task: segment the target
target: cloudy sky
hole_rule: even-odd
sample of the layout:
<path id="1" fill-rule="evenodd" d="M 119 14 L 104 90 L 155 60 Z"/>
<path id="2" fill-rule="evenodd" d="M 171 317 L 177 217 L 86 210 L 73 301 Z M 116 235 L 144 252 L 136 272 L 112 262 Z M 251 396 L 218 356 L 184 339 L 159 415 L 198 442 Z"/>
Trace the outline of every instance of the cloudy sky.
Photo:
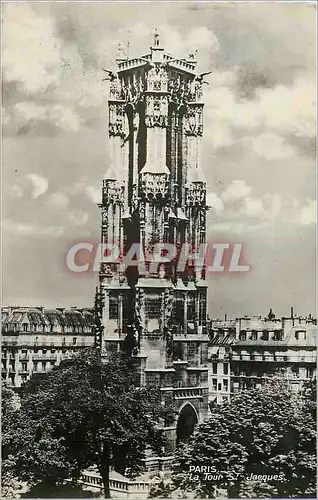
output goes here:
<path id="1" fill-rule="evenodd" d="M 3 166 L 3 303 L 54 306 L 63 305 L 91 306 L 97 276 L 73 276 L 65 271 L 64 259 L 71 242 L 83 239 L 98 240 L 100 219 L 98 206 L 101 179 L 107 170 L 106 91 L 101 67 L 113 68 L 118 42 L 125 44 L 130 38 L 130 55 L 141 55 L 148 51 L 154 26 L 158 26 L 166 51 L 176 55 L 185 55 L 195 46 L 198 50 L 199 69 L 213 69 L 206 91 L 205 126 L 203 165 L 208 183 L 209 200 L 208 241 L 244 243 L 246 260 L 253 268 L 245 276 L 215 275 L 209 278 L 209 312 L 214 316 L 267 313 L 271 306 L 278 315 L 287 314 L 292 304 L 299 315 L 314 312 L 315 290 L 315 5 L 308 3 L 167 3 L 72 3 L 8 3 L 3 6 Z"/>

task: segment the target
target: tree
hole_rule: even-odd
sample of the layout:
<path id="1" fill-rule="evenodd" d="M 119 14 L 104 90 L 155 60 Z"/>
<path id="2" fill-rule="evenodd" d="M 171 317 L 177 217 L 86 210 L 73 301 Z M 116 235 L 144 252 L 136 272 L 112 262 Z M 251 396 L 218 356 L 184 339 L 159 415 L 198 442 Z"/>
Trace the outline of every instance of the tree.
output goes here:
<path id="1" fill-rule="evenodd" d="M 13 433 L 15 416 L 19 407 L 19 399 L 18 397 L 11 387 L 4 383 L 2 383 L 1 392 L 1 438 L 2 436 L 1 445 L 2 450 L 1 457 L 1 488 L 2 496 L 6 498 L 11 498 L 14 494 L 21 486 L 17 481 L 14 472 L 14 458 L 11 452 L 11 445 L 13 437 Z"/>
<path id="2" fill-rule="evenodd" d="M 300 396 L 292 394 L 284 380 L 274 377 L 261 389 L 250 389 L 234 395 L 231 401 L 215 406 L 209 419 L 198 427 L 191 440 L 177 451 L 172 475 L 174 488 L 185 490 L 194 490 L 201 496 L 215 497 L 216 488 L 227 490 L 228 498 L 240 497 L 309 496 L 315 494 L 315 447 L 316 443 L 315 422 L 306 401 Z M 214 467 L 209 475 L 203 472 L 207 464 Z M 263 475 L 262 480 L 254 477 Z"/>
<path id="3" fill-rule="evenodd" d="M 109 473 L 110 465 L 123 474 L 128 467 L 132 477 L 141 470 L 146 448 L 150 446 L 158 453 L 163 453 L 164 441 L 162 432 L 158 425 L 171 414 L 171 409 L 161 405 L 159 389 L 152 387 L 139 387 L 136 381 L 136 373 L 130 360 L 119 354 L 115 354 L 108 358 L 107 362 L 102 362 L 98 352 L 94 348 L 65 361 L 46 374 L 34 376 L 25 386 L 21 394 L 21 405 L 13 443 L 16 456 L 15 470 L 18 476 L 33 485 L 40 484 L 60 484 L 67 479 L 77 480 L 82 470 L 96 464 L 102 477 L 105 497 L 110 498 L 109 481 Z"/>

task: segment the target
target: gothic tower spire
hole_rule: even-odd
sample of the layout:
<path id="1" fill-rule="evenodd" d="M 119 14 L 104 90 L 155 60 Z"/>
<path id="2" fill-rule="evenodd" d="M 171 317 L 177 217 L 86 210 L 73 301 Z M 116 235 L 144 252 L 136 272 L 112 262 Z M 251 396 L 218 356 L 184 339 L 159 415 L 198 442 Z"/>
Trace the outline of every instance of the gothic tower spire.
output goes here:
<path id="1" fill-rule="evenodd" d="M 128 253 L 135 242 L 142 246 L 145 256 L 145 269 L 136 271 L 136 266 L 123 270 L 119 259 L 112 263 L 101 264 L 100 286 L 103 303 L 103 348 L 107 351 L 128 350 L 138 367 L 141 384 L 154 383 L 162 388 L 163 401 L 172 400 L 180 411 L 189 400 L 199 422 L 206 416 L 208 406 L 207 365 L 206 298 L 205 269 L 198 273 L 191 264 L 180 270 L 175 261 L 154 265 L 153 252 L 156 245 L 168 243 L 178 248 L 185 244 L 193 250 L 205 242 L 206 222 L 206 185 L 201 168 L 201 144 L 203 132 L 203 113 L 202 76 L 196 73 L 195 51 L 185 58 L 176 58 L 165 52 L 157 29 L 155 29 L 150 52 L 139 57 L 129 58 L 122 53 L 117 59 L 117 73 L 107 71 L 110 82 L 108 137 L 111 168 L 103 182 L 102 213 L 102 242 L 118 242 L 123 254 Z M 173 450 L 177 439 L 182 437 L 181 420 L 169 424 L 166 430 L 168 441 L 167 453 Z"/>

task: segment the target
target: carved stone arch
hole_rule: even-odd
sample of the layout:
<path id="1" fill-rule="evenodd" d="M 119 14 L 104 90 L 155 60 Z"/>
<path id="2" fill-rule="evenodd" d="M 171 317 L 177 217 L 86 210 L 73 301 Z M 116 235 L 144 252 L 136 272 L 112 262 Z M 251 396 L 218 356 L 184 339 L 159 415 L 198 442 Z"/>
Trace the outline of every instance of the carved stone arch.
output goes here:
<path id="1" fill-rule="evenodd" d="M 194 431 L 195 427 L 198 423 L 199 420 L 197 412 L 194 406 L 190 402 L 185 402 L 181 407 L 179 411 L 179 416 L 178 416 L 176 433 L 177 435 L 177 444 L 181 442 L 187 441 Z"/>
<path id="2" fill-rule="evenodd" d="M 178 112 L 181 118 L 182 117 L 187 113 L 187 108 L 186 104 L 182 103 L 178 106 Z"/>
<path id="3" fill-rule="evenodd" d="M 125 111 L 127 115 L 129 118 L 132 117 L 135 110 L 135 108 L 133 104 L 131 103 L 127 103 L 125 107 Z"/>

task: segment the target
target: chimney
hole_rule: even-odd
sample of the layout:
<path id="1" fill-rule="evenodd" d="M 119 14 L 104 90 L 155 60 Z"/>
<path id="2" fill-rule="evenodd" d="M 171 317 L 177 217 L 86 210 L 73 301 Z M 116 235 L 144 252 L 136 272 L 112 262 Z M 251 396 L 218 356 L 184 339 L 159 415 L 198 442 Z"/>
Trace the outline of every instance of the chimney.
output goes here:
<path id="1" fill-rule="evenodd" d="M 292 306 L 290 309 L 290 316 L 293 320 L 294 316 L 294 309 Z"/>
<path id="2" fill-rule="evenodd" d="M 226 312 L 224 317 L 225 321 L 227 321 L 227 314 Z"/>

